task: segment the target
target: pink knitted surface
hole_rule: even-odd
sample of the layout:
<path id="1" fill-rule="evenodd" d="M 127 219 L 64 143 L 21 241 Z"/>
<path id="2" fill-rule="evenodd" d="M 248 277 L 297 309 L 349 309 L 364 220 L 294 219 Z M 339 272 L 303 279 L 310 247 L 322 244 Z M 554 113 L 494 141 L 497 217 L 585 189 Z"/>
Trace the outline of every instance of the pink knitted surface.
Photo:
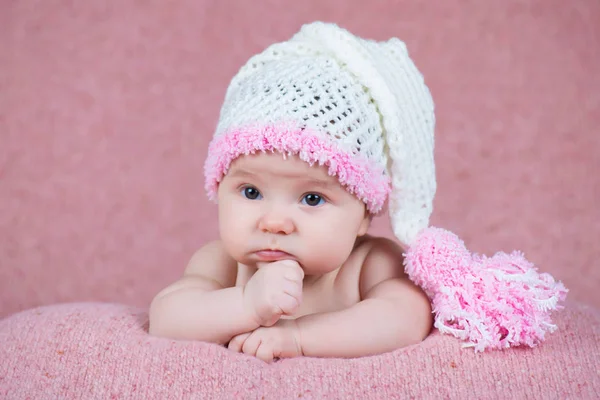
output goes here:
<path id="1" fill-rule="evenodd" d="M 177 399 L 185 398 L 306 399 L 370 399 L 428 398 L 437 399 L 527 399 L 566 398 L 589 399 L 600 398 L 600 314 L 589 307 L 573 304 L 557 315 L 558 331 L 548 336 L 543 345 L 535 348 L 520 348 L 479 354 L 470 349 L 462 349 L 458 340 L 435 332 L 421 344 L 378 356 L 347 360 L 302 358 L 286 360 L 269 365 L 251 357 L 232 353 L 216 345 L 197 342 L 179 342 L 151 337 L 146 332 L 147 315 L 144 310 L 115 304 L 81 303 L 33 309 L 0 321 L 0 398 L 15 399 L 77 398 L 96 399 Z"/>

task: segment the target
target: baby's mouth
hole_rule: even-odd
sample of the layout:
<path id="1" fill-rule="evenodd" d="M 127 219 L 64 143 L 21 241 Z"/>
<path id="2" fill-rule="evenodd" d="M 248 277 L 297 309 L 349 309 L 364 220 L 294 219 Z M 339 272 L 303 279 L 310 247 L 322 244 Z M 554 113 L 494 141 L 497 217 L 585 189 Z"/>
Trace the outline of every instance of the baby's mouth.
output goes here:
<path id="1" fill-rule="evenodd" d="M 291 260 L 295 260 L 295 257 L 291 254 L 281 250 L 266 249 L 262 249 L 253 253 L 262 261 L 269 261 L 274 262 L 272 261 Z"/>

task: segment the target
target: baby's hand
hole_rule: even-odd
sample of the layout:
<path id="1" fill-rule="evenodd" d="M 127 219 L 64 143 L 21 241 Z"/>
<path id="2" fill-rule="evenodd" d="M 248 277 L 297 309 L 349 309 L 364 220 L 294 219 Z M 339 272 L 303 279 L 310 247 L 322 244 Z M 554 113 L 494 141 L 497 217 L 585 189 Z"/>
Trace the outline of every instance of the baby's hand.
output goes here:
<path id="1" fill-rule="evenodd" d="M 297 357 L 303 355 L 300 339 L 300 334 L 298 325 L 295 320 L 290 320 L 280 319 L 274 326 L 268 327 L 261 327 L 253 331 L 235 336 L 228 344 L 228 348 L 236 352 L 243 353 L 254 356 L 266 362 L 270 363 L 276 358 L 288 358 Z"/>
<path id="2" fill-rule="evenodd" d="M 247 283 L 244 290 L 244 302 L 249 306 L 251 311 L 254 315 L 257 323 L 263 326 L 271 326 L 277 322 L 282 315 L 293 315 L 301 303 L 302 299 L 302 285 L 304 276 L 304 272 L 298 263 L 292 260 L 283 260 L 270 263 L 260 264 L 258 270 Z"/>

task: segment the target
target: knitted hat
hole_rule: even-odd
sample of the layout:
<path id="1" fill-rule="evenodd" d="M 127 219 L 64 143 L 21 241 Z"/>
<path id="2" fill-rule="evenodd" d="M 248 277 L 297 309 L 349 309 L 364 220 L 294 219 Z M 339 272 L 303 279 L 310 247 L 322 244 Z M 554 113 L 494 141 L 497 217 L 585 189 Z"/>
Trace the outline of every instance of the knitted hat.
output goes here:
<path id="1" fill-rule="evenodd" d="M 404 260 L 406 274 L 430 297 L 435 315 L 434 325 L 440 332 L 455 335 L 479 351 L 523 345 L 535 346 L 544 339 L 544 334 L 557 328 L 550 321 L 550 314 L 566 296 L 567 289 L 548 274 L 541 274 L 518 252 L 510 254 L 498 253 L 491 258 L 471 254 L 457 236 L 443 229 L 428 226 L 436 187 L 434 159 L 434 105 L 422 76 L 411 61 L 404 43 L 395 38 L 382 42 L 361 39 L 333 24 L 317 22 L 303 26 L 290 40 L 275 44 L 250 59 L 239 71 L 228 88 L 215 135 L 210 145 L 205 167 L 206 188 L 210 197 L 215 199 L 218 185 L 233 161 L 241 155 L 264 151 L 277 151 L 287 154 L 295 154 L 308 163 L 323 165 L 348 190 L 364 202 L 371 213 L 378 213 L 388 200 L 391 223 L 396 237 L 408 247 Z"/>
<path id="2" fill-rule="evenodd" d="M 421 75 L 410 58 L 404 43 L 395 38 L 382 42 L 361 39 L 334 24 L 316 22 L 304 26 L 290 40 L 272 45 L 261 53 L 251 58 L 239 71 L 229 86 L 205 166 L 206 188 L 210 198 L 215 199 L 218 185 L 232 161 L 241 155 L 261 151 L 277 151 L 297 155 L 306 162 L 325 165 L 344 187 L 364 202 L 371 213 L 379 213 L 389 196 L 389 212 L 394 233 L 400 241 L 407 245 L 428 225 L 436 185 L 433 153 L 434 139 L 434 108 L 432 99 Z"/>

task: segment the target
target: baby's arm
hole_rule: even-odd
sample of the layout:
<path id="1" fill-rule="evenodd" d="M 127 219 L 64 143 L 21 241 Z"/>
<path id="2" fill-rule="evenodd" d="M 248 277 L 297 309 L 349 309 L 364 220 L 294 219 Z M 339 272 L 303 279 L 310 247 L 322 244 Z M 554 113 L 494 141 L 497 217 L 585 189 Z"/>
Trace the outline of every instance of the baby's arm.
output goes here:
<path id="1" fill-rule="evenodd" d="M 432 317 L 430 303 L 425 294 L 408 279 L 404 272 L 402 261 L 402 250 L 394 243 L 386 239 L 376 239 L 363 264 L 360 279 L 361 302 L 345 310 L 304 316 L 296 320 L 299 331 L 300 346 L 304 355 L 322 357 L 357 357 L 382 353 L 420 342 L 428 335 L 432 325 Z"/>
<path id="2" fill-rule="evenodd" d="M 204 246 L 193 255 L 184 273 L 183 277 L 160 292 L 152 301 L 149 313 L 150 322 L 149 331 L 150 335 L 179 339 L 199 340 L 221 344 L 227 343 L 234 335 L 254 330 L 259 326 L 253 312 L 244 301 L 243 287 L 235 287 L 237 264 L 225 251 L 220 242 L 216 241 Z"/>

